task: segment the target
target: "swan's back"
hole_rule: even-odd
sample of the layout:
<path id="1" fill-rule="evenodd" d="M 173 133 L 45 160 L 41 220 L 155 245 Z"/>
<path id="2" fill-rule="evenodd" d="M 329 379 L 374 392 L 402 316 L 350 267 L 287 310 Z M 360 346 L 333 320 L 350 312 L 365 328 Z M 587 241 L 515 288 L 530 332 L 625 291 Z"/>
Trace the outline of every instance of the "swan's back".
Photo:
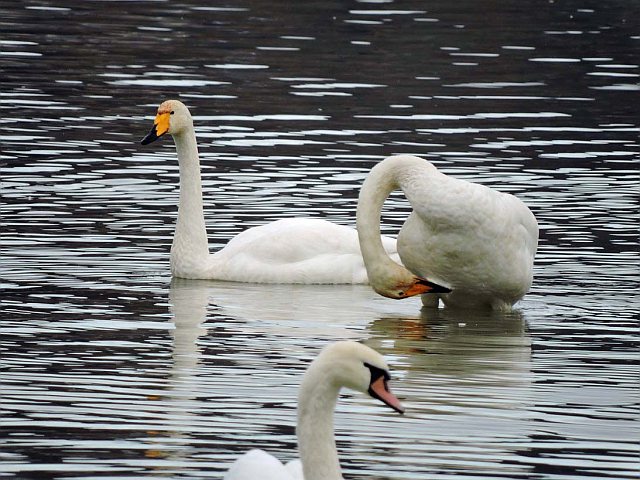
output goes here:
<path id="1" fill-rule="evenodd" d="M 319 219 L 301 218 L 292 218 L 280 220 L 261 226 L 251 228 L 234 237 L 223 249 L 211 256 L 212 262 L 210 268 L 215 270 L 215 278 L 234 281 L 266 283 L 335 284 L 368 284 L 366 272 L 360 249 L 357 233 L 355 229 Z M 391 257 L 399 261 L 395 239 L 383 236 L 383 245 Z"/>
<path id="2" fill-rule="evenodd" d="M 233 463 L 225 475 L 223 480 L 303 480 L 302 476 L 298 477 L 293 475 L 299 470 L 301 473 L 301 468 L 298 469 L 294 463 L 291 467 L 284 465 L 274 457 L 265 451 L 258 449 L 252 449 L 241 456 Z"/>
<path id="3" fill-rule="evenodd" d="M 452 287 L 454 292 L 445 298 L 445 302 L 463 304 L 490 302 L 494 306 L 513 304 L 527 292 L 532 282 L 532 267 L 538 239 L 538 226 L 535 217 L 526 205 L 515 196 L 492 189 L 486 186 L 447 176 L 426 161 L 413 156 L 404 167 L 402 188 L 413 209 L 398 236 L 398 246 L 404 266 L 417 274 Z"/>

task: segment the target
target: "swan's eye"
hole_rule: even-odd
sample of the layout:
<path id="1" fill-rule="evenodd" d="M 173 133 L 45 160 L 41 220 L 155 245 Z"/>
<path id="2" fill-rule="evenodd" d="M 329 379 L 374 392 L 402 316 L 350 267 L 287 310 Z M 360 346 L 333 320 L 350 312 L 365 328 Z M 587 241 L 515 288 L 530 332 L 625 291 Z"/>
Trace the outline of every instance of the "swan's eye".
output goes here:
<path id="1" fill-rule="evenodd" d="M 172 111 L 171 110 L 170 115 L 172 115 L 176 112 Z"/>
<path id="2" fill-rule="evenodd" d="M 398 291 L 398 296 L 404 296 L 405 294 L 405 292 L 401 291 L 399 293 Z"/>

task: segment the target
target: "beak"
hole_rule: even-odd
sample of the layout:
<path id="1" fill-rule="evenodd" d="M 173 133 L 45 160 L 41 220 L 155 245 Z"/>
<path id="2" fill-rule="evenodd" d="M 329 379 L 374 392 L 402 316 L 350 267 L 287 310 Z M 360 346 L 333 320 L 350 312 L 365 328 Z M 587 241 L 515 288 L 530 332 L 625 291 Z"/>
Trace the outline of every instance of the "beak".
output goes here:
<path id="1" fill-rule="evenodd" d="M 371 396 L 379 400 L 399 413 L 403 414 L 405 410 L 400 401 L 391 392 L 388 388 L 387 381 L 384 376 L 381 376 L 370 384 L 369 391 L 368 391 Z"/>
<path id="2" fill-rule="evenodd" d="M 429 281 L 425 279 L 420 277 L 416 277 L 414 282 L 405 292 L 406 296 L 412 296 L 425 293 L 450 293 L 451 289 Z"/>
<path id="3" fill-rule="evenodd" d="M 157 115 L 154 121 L 154 124 L 150 131 L 141 141 L 141 145 L 146 145 L 158 139 L 168 132 L 169 126 L 170 113 L 166 112 Z"/>

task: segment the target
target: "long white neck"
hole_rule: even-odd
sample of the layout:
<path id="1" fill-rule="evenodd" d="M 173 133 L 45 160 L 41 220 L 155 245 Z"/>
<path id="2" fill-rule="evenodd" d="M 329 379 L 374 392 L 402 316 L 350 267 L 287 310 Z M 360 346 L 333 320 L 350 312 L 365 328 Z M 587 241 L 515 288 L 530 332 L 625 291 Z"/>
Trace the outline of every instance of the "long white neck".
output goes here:
<path id="1" fill-rule="evenodd" d="M 301 386 L 298 402 L 298 414 L 297 433 L 299 449 L 305 480 L 343 480 L 339 463 L 335 442 L 333 416 L 340 388 L 328 378 L 329 373 L 321 370 L 318 365 L 311 367 L 306 373 Z"/>
<path id="2" fill-rule="evenodd" d="M 208 243 L 203 210 L 200 165 L 194 129 L 190 128 L 173 135 L 176 146 L 179 164 L 180 191 L 178 215 L 174 237 L 171 249 L 171 258 L 172 272 L 177 275 L 189 278 L 198 276 L 191 274 L 201 268 L 209 255 Z"/>
<path id="3" fill-rule="evenodd" d="M 385 201 L 389 194 L 411 180 L 411 170 L 415 171 L 415 167 L 423 169 L 426 162 L 419 158 L 405 155 L 387 158 L 373 167 L 362 186 L 359 195 L 356 220 L 360 246 L 370 283 L 374 288 L 384 285 L 395 274 L 404 269 L 394 262 L 388 255 L 382 245 L 380 228 L 381 212 Z"/>

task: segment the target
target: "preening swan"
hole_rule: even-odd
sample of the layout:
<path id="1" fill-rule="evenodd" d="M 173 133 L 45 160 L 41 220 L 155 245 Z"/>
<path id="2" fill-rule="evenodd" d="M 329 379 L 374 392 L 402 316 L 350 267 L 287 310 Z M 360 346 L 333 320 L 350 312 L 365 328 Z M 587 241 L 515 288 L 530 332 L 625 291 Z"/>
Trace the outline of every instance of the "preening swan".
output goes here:
<path id="1" fill-rule="evenodd" d="M 386 158 L 373 168 L 363 183 L 359 197 L 357 213 L 357 229 L 370 283 L 379 294 L 386 295 L 394 279 L 389 273 L 403 268 L 389 258 L 379 241 L 381 211 L 384 201 L 393 190 L 402 189 L 413 210 L 400 230 L 397 240 L 398 252 L 403 265 L 415 274 L 451 288 L 451 293 L 421 298 L 426 305 L 436 306 L 440 296 L 446 305 L 501 310 L 509 310 L 531 287 L 533 262 L 538 240 L 538 224 L 531 211 L 515 196 L 493 190 L 485 186 L 450 177 L 440 172 L 428 161 L 411 155 L 399 155 Z"/>
<path id="2" fill-rule="evenodd" d="M 344 387 L 368 394 L 400 413 L 404 412 L 402 405 L 390 391 L 387 385 L 389 378 L 388 367 L 383 357 L 371 348 L 353 341 L 343 341 L 330 344 L 324 348 L 308 368 L 304 375 L 298 397 L 297 425 L 296 429 L 300 458 L 284 465 L 268 453 L 255 449 L 238 458 L 225 475 L 224 480 L 342 480 L 333 429 L 333 414 L 340 390 Z"/>
<path id="3" fill-rule="evenodd" d="M 318 219 L 302 218 L 281 220 L 247 230 L 234 237 L 222 250 L 209 254 L 203 209 L 200 164 L 192 118 L 186 106 L 177 100 L 167 100 L 159 106 L 152 130 L 141 142 L 145 146 L 169 132 L 175 142 L 179 161 L 180 187 L 178 217 L 171 249 L 171 269 L 174 276 L 195 279 L 208 279 L 260 283 L 345 284 L 368 284 L 367 274 L 360 251 L 357 233 L 354 229 Z M 401 268 L 396 277 L 389 281 L 387 297 L 400 298 L 430 292 L 449 291 Z M 398 259 L 395 239 L 385 237 L 377 239 L 387 258 Z"/>

